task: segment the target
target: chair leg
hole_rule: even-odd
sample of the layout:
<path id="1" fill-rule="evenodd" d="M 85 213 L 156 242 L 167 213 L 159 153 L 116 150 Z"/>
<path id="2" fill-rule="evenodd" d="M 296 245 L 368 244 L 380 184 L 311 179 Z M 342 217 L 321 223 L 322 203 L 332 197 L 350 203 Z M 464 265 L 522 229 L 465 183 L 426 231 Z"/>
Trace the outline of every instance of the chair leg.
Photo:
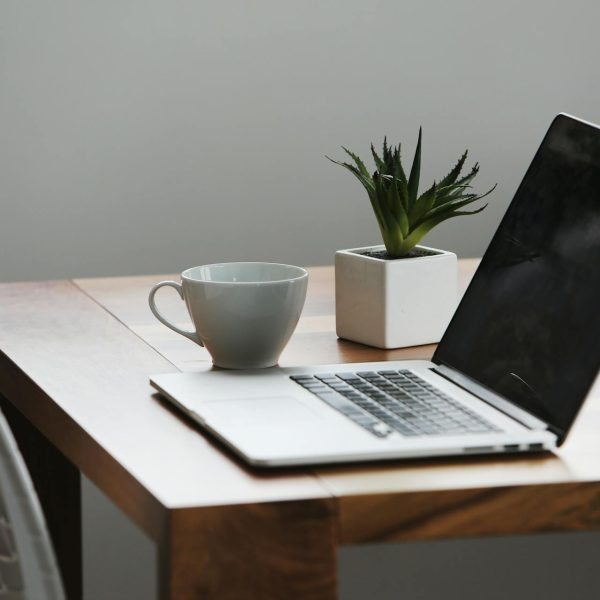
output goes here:
<path id="1" fill-rule="evenodd" d="M 0 396 L 0 406 L 9 424 L 27 466 L 42 507 L 57 558 L 68 600 L 80 600 L 83 596 L 82 569 L 81 489 L 79 470 L 71 463 L 7 400 Z"/>

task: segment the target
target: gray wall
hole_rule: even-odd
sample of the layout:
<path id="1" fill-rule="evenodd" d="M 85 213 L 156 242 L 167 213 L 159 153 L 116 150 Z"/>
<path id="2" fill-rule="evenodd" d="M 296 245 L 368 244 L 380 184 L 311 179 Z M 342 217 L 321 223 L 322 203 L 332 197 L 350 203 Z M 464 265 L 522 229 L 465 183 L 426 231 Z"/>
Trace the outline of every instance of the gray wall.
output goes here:
<path id="1" fill-rule="evenodd" d="M 340 143 L 366 154 L 370 140 L 404 140 L 407 158 L 412 154 L 419 123 L 424 126 L 425 179 L 443 174 L 466 146 L 482 165 L 478 188 L 500 183 L 490 206 L 482 215 L 442 225 L 426 241 L 470 257 L 481 254 L 553 115 L 563 110 L 600 123 L 600 79 L 597 74 L 600 38 L 595 34 L 600 13 L 598 0 L 495 0 L 417 1 L 327 0 L 286 3 L 273 0 L 210 2 L 161 0 L 29 1 L 3 0 L 0 13 L 0 280 L 163 272 L 205 262 L 252 258 L 308 264 L 329 264 L 336 249 L 378 242 L 378 233 L 364 193 L 348 175 L 322 158 L 325 153 L 340 157 Z M 408 598 L 479 598 L 477 584 L 498 565 L 512 574 L 518 569 L 524 587 L 558 599 L 560 589 L 572 598 L 598 597 L 600 577 L 588 568 L 584 552 L 599 540 L 594 535 L 344 550 L 340 556 L 344 598 L 363 597 L 376 588 L 382 598 L 393 598 L 400 589 Z M 85 482 L 86 599 L 152 597 L 154 548 L 92 486 Z M 566 553 L 570 559 L 565 573 L 558 568 Z M 432 579 L 430 563 L 442 577 Z M 540 581 L 548 571 L 554 574 L 549 582 Z M 468 566 L 475 559 L 477 577 Z M 519 567 L 531 560 L 531 570 Z"/>
<path id="2" fill-rule="evenodd" d="M 424 178 L 443 174 L 466 146 L 482 166 L 478 188 L 500 183 L 491 205 L 482 215 L 442 225 L 427 241 L 467 256 L 480 255 L 553 115 L 561 109 L 600 122 L 600 78 L 596 77 L 600 42 L 596 30 L 600 9 L 597 0 L 494 0 L 405 0 L 203 1 L 132 0 L 52 1 L 3 0 L 0 4 L 0 201 L 0 280 L 174 271 L 198 263 L 249 257 L 306 264 L 329 264 L 336 249 L 377 242 L 378 232 L 366 196 L 350 175 L 323 159 L 325 153 L 341 157 L 340 143 L 366 155 L 370 140 L 405 140 L 407 159 L 412 153 L 419 124 L 424 125 Z"/>

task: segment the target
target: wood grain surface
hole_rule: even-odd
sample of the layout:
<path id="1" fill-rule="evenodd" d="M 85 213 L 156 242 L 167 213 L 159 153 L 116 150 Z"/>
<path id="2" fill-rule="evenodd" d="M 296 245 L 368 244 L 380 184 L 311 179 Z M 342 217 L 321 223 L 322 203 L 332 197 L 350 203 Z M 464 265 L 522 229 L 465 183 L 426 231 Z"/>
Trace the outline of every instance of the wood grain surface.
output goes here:
<path id="1" fill-rule="evenodd" d="M 353 529 L 347 525 L 354 520 L 355 507 L 363 502 L 369 507 L 373 497 L 387 498 L 391 507 L 390 520 L 399 511 L 410 494 L 418 493 L 421 499 L 457 492 L 495 488 L 520 489 L 523 494 L 536 498 L 543 486 L 572 483 L 576 490 L 581 483 L 600 481 L 600 442 L 596 433 L 600 424 L 600 387 L 595 385 L 566 445 L 555 454 L 444 459 L 323 467 L 313 470 L 316 477 L 332 496 L 340 499 L 340 519 L 345 543 L 361 542 L 363 537 L 352 538 Z M 337 339 L 335 333 L 333 268 L 329 267 L 310 268 L 309 291 L 306 306 L 296 332 L 282 357 L 281 365 L 288 365 L 416 358 L 431 358 L 435 345 L 385 351 Z M 178 279 L 172 275 L 78 280 L 76 284 L 181 370 L 197 370 L 210 367 L 210 359 L 206 351 L 157 323 L 145 307 L 147 294 L 151 286 L 162 278 Z M 159 299 L 160 306 L 179 324 L 187 327 L 189 323 L 183 304 L 176 294 L 166 291 Z M 459 263 L 459 290 L 464 292 L 479 261 L 462 259 Z M 504 533 L 518 533 L 521 522 L 516 514 L 514 520 L 503 518 Z M 554 491 L 558 503 L 562 503 L 562 488 L 546 488 Z M 424 511 L 428 505 L 421 501 Z"/>
<path id="2" fill-rule="evenodd" d="M 247 468 L 153 393 L 147 381 L 152 373 L 211 369 L 207 351 L 156 322 L 147 306 L 147 292 L 163 275 L 0 285 L 0 392 L 60 451 L 160 545 L 161 590 L 163 598 L 225 597 L 223 588 L 239 592 L 244 587 L 278 598 L 289 588 L 303 597 L 331 598 L 335 597 L 335 544 L 549 531 L 596 529 L 600 523 L 600 393 L 595 386 L 565 446 L 555 454 L 408 461 L 262 472 Z M 351 362 L 431 357 L 434 346 L 384 351 L 337 339 L 334 318 L 333 268 L 311 268 L 308 299 L 297 330 L 282 357 L 281 365 Z M 157 298 L 162 311 L 177 323 L 188 325 L 184 304 L 166 289 Z M 476 261 L 460 261 L 460 282 L 463 290 L 476 268 Z M 235 583 L 227 579 L 234 566 L 240 576 Z"/>
<path id="3" fill-rule="evenodd" d="M 333 271 L 331 267 L 315 267 L 310 270 L 307 298 L 301 319 L 293 336 L 283 353 L 280 362 L 281 366 L 381 360 L 395 360 L 409 358 L 430 358 L 436 346 L 432 345 L 386 351 L 338 339 L 335 333 L 335 309 Z M 74 282 L 86 293 L 181 371 L 195 371 L 211 368 L 212 363 L 208 351 L 160 324 L 148 309 L 147 298 L 151 287 L 160 280 L 170 279 L 178 281 L 179 276 L 168 275 L 109 278 L 79 279 Z M 174 290 L 164 289 L 157 296 L 157 304 L 167 317 L 178 326 L 190 328 L 191 324 L 184 304 Z M 460 263 L 460 281 L 462 290 L 472 274 L 476 261 L 469 260 Z"/>
<path id="4" fill-rule="evenodd" d="M 13 284 L 0 286 L 0 322 L 2 326 L 0 373 L 0 391 L 66 456 L 137 523 L 155 539 L 162 528 L 163 509 L 326 497 L 330 495 L 313 475 L 297 471 L 279 474 L 265 474 L 252 472 L 226 454 L 186 419 L 169 409 L 149 385 L 149 374 L 176 370 L 174 366 L 70 282 Z"/>
<path id="5" fill-rule="evenodd" d="M 547 532 L 596 530 L 600 528 L 600 482 L 581 482 L 576 484 L 550 484 L 537 486 L 534 494 L 528 486 L 500 486 L 448 491 L 443 494 L 433 494 L 429 492 L 411 492 L 402 496 L 400 506 L 390 495 L 365 495 L 360 497 L 352 496 L 342 499 L 340 509 L 341 519 L 340 543 L 365 543 L 466 537 Z"/>
<path id="6" fill-rule="evenodd" d="M 160 545 L 160 558 L 162 597 L 174 600 L 190 600 L 200 598 L 217 598 L 225 600 L 252 599 L 287 600 L 293 598 L 312 600 L 333 600 L 336 596 L 336 558 L 337 536 L 334 501 L 329 498 L 299 502 L 266 503 L 206 508 L 200 511 L 176 510 L 171 512 L 163 541 Z"/>

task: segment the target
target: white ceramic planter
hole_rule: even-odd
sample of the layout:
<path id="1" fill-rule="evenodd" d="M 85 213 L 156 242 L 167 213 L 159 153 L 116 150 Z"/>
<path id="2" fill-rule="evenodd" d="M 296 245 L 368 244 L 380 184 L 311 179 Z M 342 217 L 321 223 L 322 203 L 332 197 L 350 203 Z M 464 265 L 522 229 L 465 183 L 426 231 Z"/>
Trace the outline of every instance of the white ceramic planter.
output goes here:
<path id="1" fill-rule="evenodd" d="M 383 245 L 337 251 L 335 259 L 336 332 L 339 337 L 364 344 L 386 349 L 433 343 L 439 342 L 455 310 L 457 302 L 457 257 L 453 253 L 423 246 L 417 248 L 434 251 L 435 255 L 392 260 L 369 257 L 358 253 L 367 250 L 375 251 L 384 250 Z"/>

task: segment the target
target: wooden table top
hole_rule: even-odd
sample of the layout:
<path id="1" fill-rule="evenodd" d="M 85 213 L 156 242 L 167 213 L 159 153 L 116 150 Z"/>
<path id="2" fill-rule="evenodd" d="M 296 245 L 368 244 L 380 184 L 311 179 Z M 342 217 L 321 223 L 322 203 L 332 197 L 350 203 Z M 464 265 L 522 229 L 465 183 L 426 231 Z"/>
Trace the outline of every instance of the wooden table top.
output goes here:
<path id="1" fill-rule="evenodd" d="M 295 500 L 328 499 L 338 514 L 340 542 L 345 543 L 536 531 L 596 528 L 600 523 L 600 388 L 596 384 L 566 444 L 555 454 L 413 461 L 297 469 L 266 473 L 249 469 L 206 436 L 196 426 L 170 408 L 149 386 L 148 378 L 152 373 L 211 369 L 208 352 L 158 323 L 148 309 L 147 294 L 154 282 L 174 276 L 141 276 L 1 284 L 0 294 L 0 391 L 68 458 L 153 538 L 157 536 L 165 511 Z M 334 324 L 333 268 L 329 267 L 311 268 L 306 307 L 295 334 L 282 356 L 281 366 L 431 357 L 434 346 L 384 351 L 337 339 Z M 163 292 L 158 300 L 162 310 L 176 323 L 186 324 L 185 307 L 175 293 Z M 461 260 L 460 279 L 463 290 L 474 271 L 477 260 Z"/>

